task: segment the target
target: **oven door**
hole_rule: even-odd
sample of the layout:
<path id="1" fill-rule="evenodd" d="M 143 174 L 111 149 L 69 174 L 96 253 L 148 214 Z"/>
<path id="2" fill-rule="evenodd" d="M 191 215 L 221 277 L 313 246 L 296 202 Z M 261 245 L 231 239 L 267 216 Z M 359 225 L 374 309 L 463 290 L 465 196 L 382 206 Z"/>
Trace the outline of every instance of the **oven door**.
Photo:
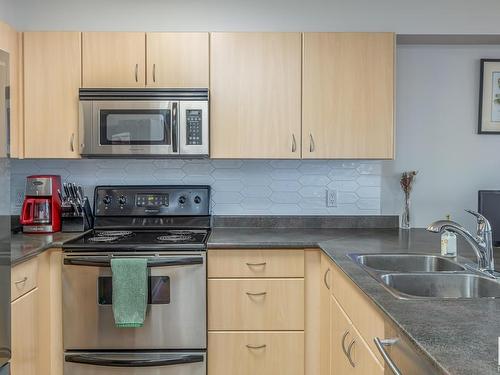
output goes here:
<path id="1" fill-rule="evenodd" d="M 64 374 L 73 375 L 206 375 L 206 354 L 202 352 L 98 352 L 70 352 L 65 354 Z"/>
<path id="2" fill-rule="evenodd" d="M 84 141 L 81 148 L 82 155 L 93 156 L 154 156 L 175 155 L 179 153 L 179 137 L 177 115 L 178 102 L 172 101 L 134 101 L 130 100 L 122 101 L 109 100 L 109 101 L 81 101 L 83 127 L 81 137 Z"/>
<path id="3" fill-rule="evenodd" d="M 144 325 L 140 328 L 127 329 L 115 327 L 112 305 L 112 275 L 110 265 L 110 254 L 89 253 L 85 254 L 65 254 L 63 261 L 63 333 L 65 350 L 178 349 L 206 349 L 206 252 L 191 252 L 163 255 L 159 256 L 152 253 L 113 253 L 112 257 L 143 257 L 148 259 L 149 279 L 148 303 Z"/>

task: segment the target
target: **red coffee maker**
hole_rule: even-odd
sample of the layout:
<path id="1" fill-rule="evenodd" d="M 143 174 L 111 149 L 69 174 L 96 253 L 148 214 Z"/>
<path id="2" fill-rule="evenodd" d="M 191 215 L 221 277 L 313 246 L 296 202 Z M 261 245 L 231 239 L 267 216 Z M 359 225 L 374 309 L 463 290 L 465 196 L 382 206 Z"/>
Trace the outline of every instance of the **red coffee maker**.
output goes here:
<path id="1" fill-rule="evenodd" d="M 28 233 L 51 233 L 61 231 L 61 201 L 59 193 L 61 190 L 61 177 L 57 175 L 35 175 L 27 177 L 25 197 L 20 218 L 20 222 L 23 226 L 23 232 Z"/>

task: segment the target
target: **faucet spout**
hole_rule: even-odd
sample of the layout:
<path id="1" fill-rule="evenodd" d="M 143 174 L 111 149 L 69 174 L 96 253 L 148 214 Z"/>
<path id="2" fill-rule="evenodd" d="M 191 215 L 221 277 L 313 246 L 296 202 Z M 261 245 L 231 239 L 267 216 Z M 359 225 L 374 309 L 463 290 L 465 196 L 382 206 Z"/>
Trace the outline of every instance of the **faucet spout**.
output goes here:
<path id="1" fill-rule="evenodd" d="M 477 217 L 477 235 L 473 235 L 462 226 L 456 222 L 449 220 L 440 220 L 433 223 L 428 226 L 427 230 L 434 233 L 441 233 L 445 231 L 453 232 L 461 236 L 470 244 L 474 251 L 477 258 L 479 270 L 494 275 L 494 258 L 492 237 L 492 233 L 490 224 L 486 218 L 477 212 L 465 210 Z"/>

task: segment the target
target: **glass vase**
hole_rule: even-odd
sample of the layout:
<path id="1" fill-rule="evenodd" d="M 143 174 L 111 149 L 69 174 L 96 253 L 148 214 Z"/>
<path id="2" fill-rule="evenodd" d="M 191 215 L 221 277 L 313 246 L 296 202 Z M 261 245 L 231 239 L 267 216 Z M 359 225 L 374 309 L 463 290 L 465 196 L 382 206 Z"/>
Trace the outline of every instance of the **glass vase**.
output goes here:
<path id="1" fill-rule="evenodd" d="M 410 197 L 409 193 L 406 193 L 405 195 L 403 211 L 401 219 L 401 228 L 406 229 L 410 229 Z"/>

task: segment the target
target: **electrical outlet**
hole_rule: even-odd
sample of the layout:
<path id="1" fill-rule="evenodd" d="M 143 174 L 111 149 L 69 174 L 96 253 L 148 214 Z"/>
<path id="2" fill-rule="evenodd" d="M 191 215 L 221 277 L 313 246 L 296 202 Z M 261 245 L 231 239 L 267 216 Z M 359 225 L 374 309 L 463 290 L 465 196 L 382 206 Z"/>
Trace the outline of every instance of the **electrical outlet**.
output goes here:
<path id="1" fill-rule="evenodd" d="M 326 192 L 326 206 L 329 207 L 337 207 L 337 191 L 333 189 L 327 189 Z"/>
<path id="2" fill-rule="evenodd" d="M 17 190 L 16 193 L 16 199 L 15 203 L 16 207 L 20 207 L 24 204 L 23 203 L 25 196 L 24 190 Z"/>

